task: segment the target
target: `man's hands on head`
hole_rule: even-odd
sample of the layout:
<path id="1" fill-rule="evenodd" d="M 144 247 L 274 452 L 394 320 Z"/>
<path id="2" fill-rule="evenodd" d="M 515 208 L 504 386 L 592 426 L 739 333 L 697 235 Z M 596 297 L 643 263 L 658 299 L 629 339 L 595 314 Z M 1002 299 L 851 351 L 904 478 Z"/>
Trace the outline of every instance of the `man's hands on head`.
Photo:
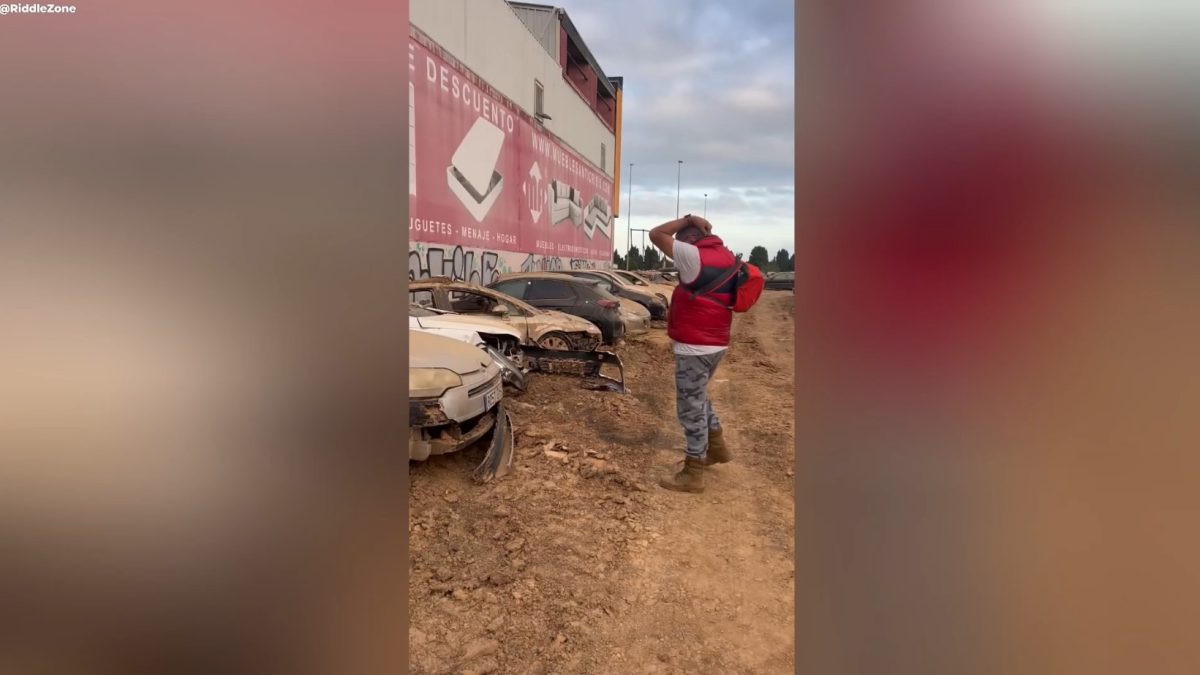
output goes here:
<path id="1" fill-rule="evenodd" d="M 705 218 L 689 214 L 681 218 L 664 223 L 652 229 L 649 234 L 650 241 L 668 257 L 673 258 L 674 235 L 687 226 L 693 225 L 701 228 L 705 235 L 711 234 L 712 226 Z"/>
<path id="2" fill-rule="evenodd" d="M 703 217 L 691 215 L 690 218 L 690 224 L 701 228 L 706 236 L 710 235 L 712 231 L 712 224 Z"/>

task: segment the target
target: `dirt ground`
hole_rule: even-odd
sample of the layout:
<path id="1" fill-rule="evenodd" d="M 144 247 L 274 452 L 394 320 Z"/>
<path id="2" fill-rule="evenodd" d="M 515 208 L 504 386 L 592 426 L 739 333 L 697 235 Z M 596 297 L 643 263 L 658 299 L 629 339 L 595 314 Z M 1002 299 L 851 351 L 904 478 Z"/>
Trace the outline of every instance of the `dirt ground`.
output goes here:
<path id="1" fill-rule="evenodd" d="M 518 438 L 513 472 L 483 487 L 471 484 L 467 472 L 481 457 L 473 451 L 413 465 L 410 474 L 410 671 L 417 675 L 449 673 L 662 673 L 765 674 L 794 672 L 793 459 L 793 294 L 768 290 L 753 311 L 735 318 L 733 344 L 709 389 L 735 459 L 708 472 L 703 495 L 674 494 L 658 487 L 656 480 L 682 460 L 683 435 L 674 417 L 673 360 L 664 330 L 630 341 L 618 351 L 625 363 L 629 395 L 585 391 L 570 377 L 532 377 L 526 394 L 507 398 Z"/>

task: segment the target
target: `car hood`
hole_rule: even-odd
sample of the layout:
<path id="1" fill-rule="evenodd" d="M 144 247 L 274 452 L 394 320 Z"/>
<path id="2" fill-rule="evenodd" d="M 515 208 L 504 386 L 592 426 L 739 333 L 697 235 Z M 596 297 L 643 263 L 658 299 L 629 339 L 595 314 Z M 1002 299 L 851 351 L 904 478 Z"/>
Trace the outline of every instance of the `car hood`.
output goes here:
<path id="1" fill-rule="evenodd" d="M 410 329 L 409 334 L 409 349 L 408 360 L 410 368 L 445 368 L 460 374 L 471 373 L 487 367 L 491 360 L 488 354 L 475 346 L 450 338 Z"/>
<path id="2" fill-rule="evenodd" d="M 521 334 L 503 319 L 474 315 L 445 314 L 431 317 L 412 317 L 423 328 L 457 329 L 496 335 L 507 335 L 520 340 Z"/>
<path id="3" fill-rule="evenodd" d="M 644 307 L 636 301 L 622 297 L 618 298 L 622 311 L 640 318 L 646 318 L 650 317 L 650 312 Z"/>
<path id="4" fill-rule="evenodd" d="M 659 299 L 650 289 L 644 287 L 626 286 L 621 290 L 629 295 L 627 296 L 636 302 L 648 302 Z"/>
<path id="5" fill-rule="evenodd" d="M 477 332 L 472 330 L 454 327 L 432 327 L 419 325 L 416 318 L 410 316 L 410 330 L 425 332 L 446 337 L 469 344 L 476 347 L 482 347 L 485 343 Z"/>

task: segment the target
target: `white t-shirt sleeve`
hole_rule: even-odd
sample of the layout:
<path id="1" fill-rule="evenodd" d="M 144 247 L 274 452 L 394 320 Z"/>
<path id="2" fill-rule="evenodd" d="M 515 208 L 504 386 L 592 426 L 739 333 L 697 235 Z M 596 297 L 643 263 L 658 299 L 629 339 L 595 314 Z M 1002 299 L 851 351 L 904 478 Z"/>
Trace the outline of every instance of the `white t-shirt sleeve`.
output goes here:
<path id="1" fill-rule="evenodd" d="M 701 273 L 701 262 L 698 248 L 691 244 L 676 240 L 673 245 L 673 258 L 681 283 L 693 283 Z"/>

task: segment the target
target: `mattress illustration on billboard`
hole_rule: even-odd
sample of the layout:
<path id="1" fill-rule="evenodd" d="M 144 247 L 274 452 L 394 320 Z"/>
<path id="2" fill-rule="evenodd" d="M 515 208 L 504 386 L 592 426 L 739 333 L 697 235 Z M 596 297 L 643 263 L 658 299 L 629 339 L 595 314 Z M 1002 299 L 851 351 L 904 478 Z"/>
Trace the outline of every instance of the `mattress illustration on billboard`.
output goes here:
<path id="1" fill-rule="evenodd" d="M 586 210 L 584 220 L 584 231 L 589 240 L 597 230 L 607 238 L 611 238 L 611 208 L 608 202 L 598 195 L 593 197 Z"/>
<path id="2" fill-rule="evenodd" d="M 584 225 L 584 208 L 582 204 L 582 197 L 577 189 L 557 180 L 552 180 L 548 188 L 550 207 L 550 225 L 556 225 L 565 220 L 570 220 L 577 228 Z"/>
<path id="3" fill-rule="evenodd" d="M 469 130 L 452 157 L 452 163 L 447 168 L 447 182 L 452 192 L 475 219 L 481 223 L 495 203 L 503 187 L 503 177 L 495 170 L 504 141 L 504 134 L 501 129 L 480 116 Z"/>

